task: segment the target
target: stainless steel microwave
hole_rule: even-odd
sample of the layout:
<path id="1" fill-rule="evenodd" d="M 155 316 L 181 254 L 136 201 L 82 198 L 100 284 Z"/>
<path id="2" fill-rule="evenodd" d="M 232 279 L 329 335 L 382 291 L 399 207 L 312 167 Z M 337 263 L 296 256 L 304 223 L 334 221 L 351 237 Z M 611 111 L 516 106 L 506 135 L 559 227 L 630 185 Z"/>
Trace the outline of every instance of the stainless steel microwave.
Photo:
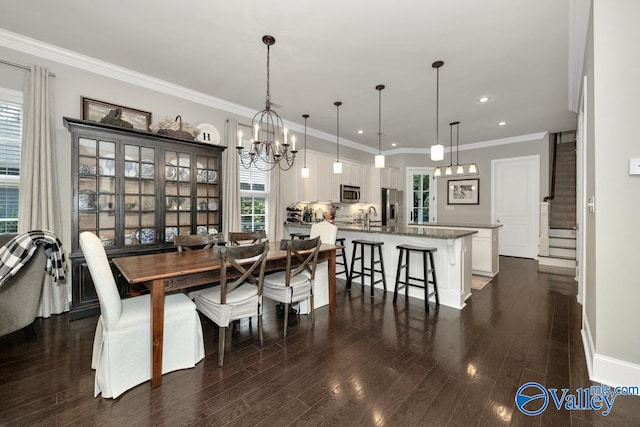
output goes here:
<path id="1" fill-rule="evenodd" d="M 356 186 L 346 185 L 340 185 L 340 201 L 344 203 L 356 203 L 360 201 L 360 187 Z"/>

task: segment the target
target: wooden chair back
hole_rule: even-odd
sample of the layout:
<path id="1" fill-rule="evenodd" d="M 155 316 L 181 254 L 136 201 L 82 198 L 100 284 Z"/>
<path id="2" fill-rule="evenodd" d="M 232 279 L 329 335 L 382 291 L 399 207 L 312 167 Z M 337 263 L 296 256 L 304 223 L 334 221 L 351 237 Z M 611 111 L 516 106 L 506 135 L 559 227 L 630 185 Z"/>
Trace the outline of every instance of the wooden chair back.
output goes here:
<path id="1" fill-rule="evenodd" d="M 280 245 L 280 249 L 284 249 L 287 251 L 286 270 L 286 286 L 289 287 L 292 278 L 306 271 L 310 274 L 310 278 L 312 282 L 314 281 L 321 240 L 319 236 L 313 239 L 301 240 L 283 239 Z"/>
<path id="2" fill-rule="evenodd" d="M 266 238 L 266 232 L 263 230 L 257 230 L 252 232 L 229 232 L 228 235 L 229 246 L 235 246 L 245 244 L 253 244 L 263 242 Z"/>
<path id="3" fill-rule="evenodd" d="M 191 250 L 194 248 L 200 248 L 207 249 L 213 247 L 217 243 L 221 241 L 221 235 L 215 234 L 208 234 L 204 235 L 183 235 L 175 236 L 173 240 L 174 246 L 177 246 L 178 252 L 182 252 L 184 250 Z"/>
<path id="4" fill-rule="evenodd" d="M 220 274 L 220 304 L 226 304 L 226 295 L 232 291 L 240 285 L 246 282 L 252 283 L 258 286 L 258 295 L 262 295 L 262 286 L 263 286 L 267 255 L 269 248 L 268 242 L 256 243 L 258 244 L 237 246 L 232 247 L 228 246 L 213 246 L 213 259 L 221 263 Z M 229 278 L 240 275 L 231 281 Z M 256 269 L 258 277 L 256 278 Z"/>

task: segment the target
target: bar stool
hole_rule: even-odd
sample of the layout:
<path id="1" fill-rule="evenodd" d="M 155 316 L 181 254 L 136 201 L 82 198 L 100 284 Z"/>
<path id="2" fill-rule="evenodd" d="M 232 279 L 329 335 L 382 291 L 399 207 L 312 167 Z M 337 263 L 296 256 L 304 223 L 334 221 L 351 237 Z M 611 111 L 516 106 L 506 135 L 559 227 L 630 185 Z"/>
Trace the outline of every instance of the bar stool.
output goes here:
<path id="1" fill-rule="evenodd" d="M 297 238 L 301 240 L 305 239 L 310 237 L 310 234 L 306 233 L 294 232 L 289 234 L 291 239 L 295 239 Z"/>
<path id="2" fill-rule="evenodd" d="M 424 289 L 425 311 L 429 313 L 429 298 L 435 295 L 436 303 L 436 307 L 439 307 L 439 298 L 436 275 L 433 253 L 437 251 L 437 248 L 416 246 L 403 244 L 395 247 L 400 250 L 398 260 L 398 265 L 397 269 L 393 302 L 395 304 L 398 296 L 398 292 L 401 287 L 405 287 L 405 298 L 408 299 L 408 286 L 412 286 Z M 423 278 L 410 276 L 410 256 L 411 252 L 417 252 L 422 254 L 423 262 Z M 405 269 L 404 281 L 400 280 L 402 269 Z M 433 284 L 434 291 L 429 294 L 429 284 Z M 423 282 L 421 284 L 411 283 L 411 280 Z M 406 264 L 402 264 L 403 256 L 406 258 Z M 431 280 L 429 280 L 429 274 L 431 274 Z"/>
<path id="3" fill-rule="evenodd" d="M 347 291 L 351 291 L 351 283 L 354 278 L 362 277 L 362 286 L 364 290 L 365 281 L 363 277 L 370 277 L 371 297 L 374 297 L 374 284 L 382 282 L 385 292 L 387 291 L 382 251 L 383 242 L 363 240 L 352 240 L 353 252 L 351 262 L 350 273 L 348 276 L 347 287 Z M 370 267 L 364 267 L 364 251 L 365 246 L 370 247 Z M 355 260 L 360 260 L 360 269 L 356 271 L 355 264 Z M 375 273 L 381 273 L 382 278 L 376 281 L 375 281 Z M 378 260 L 375 260 L 375 249 L 378 248 Z M 380 270 L 375 269 L 375 264 L 380 264 Z M 360 247 L 360 257 L 357 256 L 357 251 Z"/>
<path id="4" fill-rule="evenodd" d="M 340 271 L 336 271 L 336 276 L 344 273 L 347 279 L 349 278 L 349 274 L 347 262 L 346 258 L 346 254 L 344 246 L 345 246 L 345 238 L 336 238 L 336 244 L 344 247 L 339 249 L 340 253 L 336 252 L 336 265 L 341 265 L 344 269 Z M 342 260 L 339 259 L 338 256 L 341 256 Z"/>

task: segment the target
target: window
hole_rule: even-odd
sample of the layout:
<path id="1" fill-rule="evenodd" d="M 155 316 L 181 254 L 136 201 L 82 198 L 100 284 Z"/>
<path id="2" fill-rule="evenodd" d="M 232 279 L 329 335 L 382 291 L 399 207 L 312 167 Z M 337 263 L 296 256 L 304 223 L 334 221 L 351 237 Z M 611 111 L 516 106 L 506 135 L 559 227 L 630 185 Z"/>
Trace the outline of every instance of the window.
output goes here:
<path id="1" fill-rule="evenodd" d="M 409 180 L 407 188 L 410 188 L 410 199 L 409 222 L 421 224 L 436 221 L 436 215 L 437 209 L 436 200 L 436 194 L 437 182 L 433 176 L 432 168 L 408 168 L 407 172 L 407 176 Z"/>
<path id="2" fill-rule="evenodd" d="M 242 231 L 266 230 L 267 208 L 267 196 L 269 188 L 269 172 L 259 170 L 254 167 L 247 169 L 241 165 L 239 166 L 240 186 L 241 208 L 241 227 Z"/>
<path id="3" fill-rule="evenodd" d="M 22 93 L 0 88 L 0 233 L 11 232 L 17 232 L 20 167 L 20 149 L 22 137 Z"/>

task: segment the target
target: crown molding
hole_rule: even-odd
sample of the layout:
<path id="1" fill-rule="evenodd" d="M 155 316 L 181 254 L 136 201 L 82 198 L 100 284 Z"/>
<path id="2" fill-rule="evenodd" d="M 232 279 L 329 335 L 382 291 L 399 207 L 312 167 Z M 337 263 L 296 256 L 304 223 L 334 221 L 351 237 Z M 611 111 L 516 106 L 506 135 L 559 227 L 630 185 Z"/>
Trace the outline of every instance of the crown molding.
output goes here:
<path id="1" fill-rule="evenodd" d="M 0 46 L 56 62 L 137 86 L 148 89 L 251 119 L 256 111 L 250 108 L 160 79 L 150 76 L 53 45 L 8 31 L 0 28 Z M 546 132 L 475 143 L 465 144 L 458 149 L 461 151 L 529 141 L 543 138 Z M 371 154 L 378 154 L 377 149 L 341 137 L 340 144 L 355 150 Z M 311 128 L 307 128 L 307 135 L 336 144 L 336 136 L 328 133 Z M 430 153 L 430 149 L 412 149 L 400 148 L 381 152 L 385 155 Z M 284 120 L 284 124 L 291 130 L 300 133 L 304 133 L 304 125 Z"/>
<path id="2" fill-rule="evenodd" d="M 21 52 L 56 62 L 106 77 L 190 101 L 196 103 L 248 118 L 253 118 L 256 111 L 250 108 L 160 79 L 153 77 L 72 51 L 8 31 L 0 28 L 0 45 Z M 361 151 L 377 154 L 377 150 L 341 137 L 340 144 Z M 307 134 L 326 141 L 335 143 L 335 136 L 318 130 L 307 128 Z M 285 125 L 290 129 L 300 133 L 304 132 L 304 126 L 284 120 Z"/>
<path id="3" fill-rule="evenodd" d="M 540 140 L 549 134 L 547 131 L 535 133 L 498 139 L 478 142 L 465 144 L 459 146 L 458 151 L 463 151 L 479 149 L 511 144 L 535 141 Z M 415 154 L 430 154 L 430 149 L 428 148 L 412 149 L 402 148 L 388 150 L 383 152 L 384 155 Z M 451 149 L 445 146 L 445 153 L 450 153 Z"/>

